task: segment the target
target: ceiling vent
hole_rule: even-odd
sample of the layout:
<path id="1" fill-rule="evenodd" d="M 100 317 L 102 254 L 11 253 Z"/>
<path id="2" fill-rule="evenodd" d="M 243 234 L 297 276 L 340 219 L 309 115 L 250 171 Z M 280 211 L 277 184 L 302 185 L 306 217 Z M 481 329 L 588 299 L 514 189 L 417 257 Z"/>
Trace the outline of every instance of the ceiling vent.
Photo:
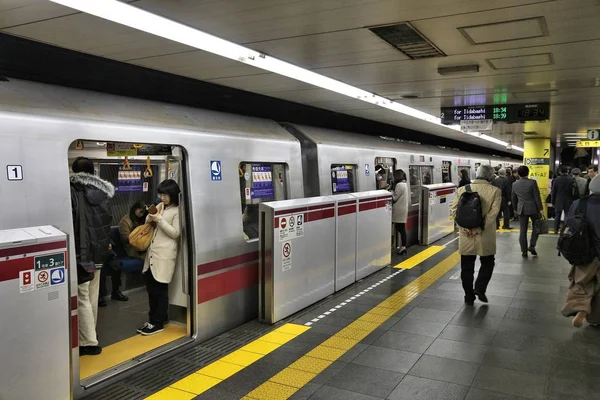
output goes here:
<path id="1" fill-rule="evenodd" d="M 368 28 L 375 34 L 411 59 L 415 60 L 429 58 L 445 57 L 446 55 L 442 52 L 420 33 L 408 23 L 399 23 L 401 24 L 388 25 Z"/>

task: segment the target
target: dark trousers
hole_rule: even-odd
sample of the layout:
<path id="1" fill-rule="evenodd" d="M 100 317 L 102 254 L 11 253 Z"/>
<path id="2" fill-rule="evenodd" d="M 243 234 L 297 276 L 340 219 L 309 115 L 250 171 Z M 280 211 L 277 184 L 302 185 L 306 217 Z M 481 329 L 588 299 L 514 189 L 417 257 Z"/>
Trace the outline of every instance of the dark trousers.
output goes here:
<path id="1" fill-rule="evenodd" d="M 168 284 L 163 283 L 156 281 L 152 274 L 151 270 L 146 271 L 146 285 L 149 301 L 149 322 L 154 325 L 162 328 L 168 317 L 169 298 L 168 293 Z"/>
<path id="2" fill-rule="evenodd" d="M 395 223 L 395 229 L 397 234 L 399 233 L 401 238 L 401 242 L 402 242 L 401 246 L 397 244 L 397 248 L 402 246 L 407 247 L 406 227 L 406 223 Z M 397 236 L 396 239 L 397 241 Z"/>
<path id="3" fill-rule="evenodd" d="M 555 212 L 554 227 L 554 231 L 557 232 L 559 231 L 561 222 L 561 218 L 562 212 L 568 213 L 569 210 L 571 206 L 570 202 L 566 204 L 557 204 L 554 206 Z M 565 214 L 565 218 L 566 220 L 566 216 Z"/>
<path id="4" fill-rule="evenodd" d="M 121 270 L 115 270 L 111 267 L 109 265 L 105 265 L 101 270 L 100 279 L 100 286 L 99 293 L 100 297 L 104 297 L 107 295 L 106 284 L 106 280 L 107 276 L 111 276 L 112 289 L 111 287 L 113 293 L 119 289 L 121 285 Z"/>
<path id="5" fill-rule="evenodd" d="M 461 276 L 462 284 L 465 294 L 465 298 L 474 299 L 475 297 L 474 290 L 482 294 L 486 294 L 487 287 L 492 276 L 495 263 L 495 256 L 493 255 L 480 257 L 481 265 L 477 279 L 474 285 L 474 276 L 476 256 L 470 255 L 461 255 Z"/>
<path id="6" fill-rule="evenodd" d="M 502 217 L 503 219 L 503 224 L 504 222 L 503 228 L 507 230 L 510 226 L 510 220 L 512 212 L 511 206 L 507 203 L 509 202 L 503 200 L 502 203 L 501 208 L 501 212 L 498 213 L 497 218 L 497 226 L 499 229 L 500 225 L 500 221 Z"/>
<path id="7" fill-rule="evenodd" d="M 535 222 L 540 219 L 539 215 L 519 215 L 520 227 L 520 234 L 519 241 L 522 253 L 527 253 L 528 245 L 527 236 L 528 226 L 531 219 L 533 233 L 532 234 L 530 244 L 531 247 L 536 247 L 539 235 L 538 227 Z"/>

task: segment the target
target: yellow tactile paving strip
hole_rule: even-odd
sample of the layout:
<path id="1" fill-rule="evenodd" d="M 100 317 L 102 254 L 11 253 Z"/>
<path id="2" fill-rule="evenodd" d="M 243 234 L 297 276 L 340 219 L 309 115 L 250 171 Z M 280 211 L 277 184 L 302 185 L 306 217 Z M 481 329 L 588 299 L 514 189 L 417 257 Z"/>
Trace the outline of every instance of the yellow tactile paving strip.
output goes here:
<path id="1" fill-rule="evenodd" d="M 277 329 L 195 372 L 147 398 L 151 400 L 188 400 L 194 398 L 260 359 L 266 355 L 310 329 L 306 326 L 293 324 L 285 324 Z M 292 378 L 288 376 L 286 382 Z"/>
<path id="2" fill-rule="evenodd" d="M 441 251 L 446 247 L 444 246 L 431 246 L 426 249 L 393 267 L 399 269 L 410 269 L 418 265 L 429 258 Z"/>
<path id="3" fill-rule="evenodd" d="M 246 395 L 243 399 L 264 400 L 283 400 L 287 399 L 321 372 L 353 347 L 432 284 L 438 279 L 452 269 L 460 260 L 459 253 L 455 252 L 428 271 L 398 291 L 352 323 L 312 350 L 298 360 Z M 442 249 L 436 249 L 429 252 L 429 257 Z M 421 257 L 426 250 L 413 257 Z"/>
<path id="4" fill-rule="evenodd" d="M 520 229 L 518 228 L 507 230 L 509 229 L 498 229 L 497 232 L 502 233 L 520 233 Z M 547 235 L 558 235 L 551 230 Z M 532 233 L 532 230 L 530 229 L 526 232 L 531 233 Z"/>

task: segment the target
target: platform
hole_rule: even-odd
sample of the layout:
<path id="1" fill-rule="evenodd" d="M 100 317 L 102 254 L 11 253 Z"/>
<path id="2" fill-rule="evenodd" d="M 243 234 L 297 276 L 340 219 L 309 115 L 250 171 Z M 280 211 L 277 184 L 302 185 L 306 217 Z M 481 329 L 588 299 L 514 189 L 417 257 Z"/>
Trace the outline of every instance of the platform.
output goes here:
<path id="1" fill-rule="evenodd" d="M 217 337 L 213 342 L 221 344 L 220 357 L 189 357 L 202 353 L 193 348 L 160 364 L 153 373 L 154 379 L 135 375 L 90 397 L 94 399 L 169 399 L 365 399 L 417 400 L 492 399 L 598 399 L 600 360 L 600 330 L 588 327 L 576 329 L 559 313 L 567 286 L 568 264 L 555 253 L 556 235 L 540 236 L 537 258 L 522 259 L 516 230 L 511 233 L 498 233 L 497 264 L 488 291 L 489 305 L 476 302 L 474 307 L 464 306 L 456 241 L 444 245 L 425 248 L 416 246 L 405 260 L 372 276 L 305 312 L 273 327 L 272 332 L 256 333 L 266 328 L 252 322 L 238 331 L 235 346 Z"/>

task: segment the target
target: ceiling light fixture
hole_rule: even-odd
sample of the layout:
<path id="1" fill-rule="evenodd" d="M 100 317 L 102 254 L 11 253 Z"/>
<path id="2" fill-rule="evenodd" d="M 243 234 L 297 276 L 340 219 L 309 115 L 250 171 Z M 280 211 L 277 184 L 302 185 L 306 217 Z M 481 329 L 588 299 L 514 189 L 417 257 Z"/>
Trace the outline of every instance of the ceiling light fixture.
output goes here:
<path id="1" fill-rule="evenodd" d="M 454 129 L 441 123 L 440 118 L 339 81 L 231 42 L 157 15 L 117 0 L 50 0 L 55 3 L 120 24 L 230 59 L 297 80 L 350 97 L 363 101 L 446 128 Z M 508 143 L 492 138 L 486 139 L 482 136 L 476 136 L 502 146 L 507 146 Z"/>
<path id="2" fill-rule="evenodd" d="M 438 74 L 445 76 L 446 75 L 458 74 L 471 73 L 478 73 L 480 68 L 476 63 L 472 65 L 466 65 L 446 67 L 438 67 Z"/>

